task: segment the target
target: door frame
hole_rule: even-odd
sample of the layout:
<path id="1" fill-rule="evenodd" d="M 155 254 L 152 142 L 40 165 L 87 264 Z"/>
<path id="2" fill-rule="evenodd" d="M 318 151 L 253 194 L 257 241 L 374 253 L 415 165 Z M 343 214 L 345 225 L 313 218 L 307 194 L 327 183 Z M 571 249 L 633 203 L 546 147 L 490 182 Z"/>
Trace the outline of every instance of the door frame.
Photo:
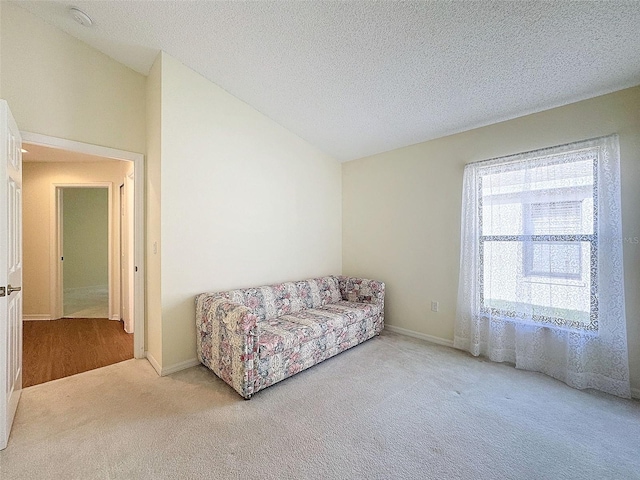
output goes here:
<path id="1" fill-rule="evenodd" d="M 127 274 L 126 265 L 123 254 L 126 250 L 126 255 L 129 255 L 124 240 L 124 230 L 123 213 L 126 209 L 125 202 L 125 185 L 124 183 L 118 186 L 118 194 L 119 210 L 118 214 L 119 228 L 119 235 L 118 239 L 119 245 L 119 256 L 117 264 L 120 277 L 118 311 L 120 318 L 126 326 L 125 317 L 124 298 L 125 300 L 125 277 Z"/>
<path id="2" fill-rule="evenodd" d="M 125 178 L 124 188 L 125 206 L 125 211 L 131 213 L 127 215 L 125 224 L 127 228 L 123 229 L 126 233 L 125 243 L 126 249 L 127 268 L 133 262 L 134 256 L 134 247 L 135 243 L 134 232 L 134 218 L 131 214 L 134 210 L 134 199 L 130 192 L 136 193 L 134 185 L 135 180 L 135 176 L 134 172 L 130 172 Z M 124 322 L 126 331 L 132 327 L 135 332 L 135 326 L 132 322 L 134 309 L 134 305 L 133 301 L 135 297 L 133 292 L 135 284 L 134 273 L 133 269 L 128 268 L 126 281 L 121 282 L 127 288 L 125 289 L 127 303 L 124 310 L 125 315 Z"/>
<path id="3" fill-rule="evenodd" d="M 143 154 L 121 150 L 29 132 L 21 132 L 22 142 L 58 149 L 102 157 L 107 159 L 127 161 L 134 163 L 134 271 L 134 307 L 133 311 L 134 319 L 134 358 L 146 358 L 144 345 L 145 333 L 145 292 L 144 288 L 145 274 L 144 239 L 145 231 L 144 227 L 145 169 L 145 158 Z"/>
<path id="4" fill-rule="evenodd" d="M 63 255 L 63 223 L 62 190 L 70 188 L 94 188 L 107 189 L 108 199 L 108 283 L 109 298 L 108 315 L 109 320 L 115 320 L 112 306 L 115 290 L 112 272 L 113 268 L 113 211 L 112 182 L 88 182 L 84 183 L 52 183 L 52 194 L 50 204 L 55 211 L 51 211 L 53 221 L 50 226 L 50 236 L 53 240 L 50 244 L 50 296 L 52 319 L 58 319 L 64 317 L 64 285 L 63 276 L 64 263 L 61 259 Z"/>

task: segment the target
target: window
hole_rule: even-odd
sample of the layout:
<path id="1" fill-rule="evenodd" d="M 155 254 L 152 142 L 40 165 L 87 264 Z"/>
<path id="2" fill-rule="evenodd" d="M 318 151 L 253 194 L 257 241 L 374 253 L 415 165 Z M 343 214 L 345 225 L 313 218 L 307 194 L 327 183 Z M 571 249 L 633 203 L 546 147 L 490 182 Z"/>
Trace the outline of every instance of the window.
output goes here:
<path id="1" fill-rule="evenodd" d="M 477 174 L 480 275 L 480 301 L 482 311 L 496 318 L 521 320 L 583 330 L 597 330 L 597 244 L 596 240 L 597 200 L 597 148 L 530 159 L 526 161 L 480 167 Z"/>
<path id="2" fill-rule="evenodd" d="M 576 388 L 593 388 L 625 397 L 630 395 L 624 292 L 623 249 L 620 191 L 620 160 L 617 134 L 605 137 L 468 164 L 463 171 L 460 271 L 454 341 L 454 347 L 485 356 L 494 361 L 514 363 L 516 367 L 548 374 Z"/>

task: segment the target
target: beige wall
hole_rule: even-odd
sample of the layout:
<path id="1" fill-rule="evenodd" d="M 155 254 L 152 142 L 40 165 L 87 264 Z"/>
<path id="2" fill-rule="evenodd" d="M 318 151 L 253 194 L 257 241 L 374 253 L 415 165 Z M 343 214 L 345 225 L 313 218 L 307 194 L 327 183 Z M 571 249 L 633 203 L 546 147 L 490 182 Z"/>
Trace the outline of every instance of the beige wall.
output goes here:
<path id="1" fill-rule="evenodd" d="M 63 289 L 70 289 L 100 286 L 108 287 L 109 233 L 109 193 L 107 188 L 63 188 L 61 194 L 62 198 L 63 250 L 64 261 L 63 278 Z M 119 190 L 119 184 L 115 184 L 111 187 Z M 120 216 L 114 215 L 115 222 Z M 117 262 L 119 257 L 112 259 Z"/>
<path id="2" fill-rule="evenodd" d="M 4 99 L 3 95 L 2 86 L 2 37 L 1 33 L 2 19 L 2 15 L 3 3 L 5 2 L 0 1 L 0 99 Z"/>
<path id="3" fill-rule="evenodd" d="M 341 164 L 164 53 L 161 65 L 161 171 L 162 179 L 161 202 L 162 310 L 163 368 L 196 358 L 194 296 L 199 293 L 303 278 L 341 272 Z"/>
<path id="4" fill-rule="evenodd" d="M 589 100 L 350 162 L 343 164 L 343 273 L 377 278 L 387 282 L 387 322 L 392 325 L 452 341 L 458 283 L 462 181 L 464 165 L 471 162 L 616 133 L 620 135 L 622 183 L 623 236 L 630 241 L 624 244 L 624 259 L 627 317 L 632 387 L 640 389 L 640 243 L 640 144 L 640 86 Z M 440 301 L 440 311 L 436 313 L 430 311 L 431 300 Z"/>
<path id="5" fill-rule="evenodd" d="M 161 98 L 162 54 L 159 54 L 153 65 L 146 82 L 147 146 L 146 171 L 146 246 L 145 310 L 146 314 L 145 345 L 149 355 L 161 366 L 163 359 L 162 353 L 161 264 L 160 245 L 161 227 L 160 209 L 161 179 Z"/>
<path id="6" fill-rule="evenodd" d="M 13 3 L 3 1 L 0 34 L 0 67 L 2 75 L 2 95 L 8 102 L 20 130 L 131 151 L 145 153 L 145 77 L 139 74 L 56 28 L 46 23 Z"/>
<path id="7" fill-rule="evenodd" d="M 98 182 L 112 182 L 112 234 L 114 239 L 119 239 L 119 188 L 131 167 L 131 162 L 106 161 L 104 162 L 70 163 L 58 162 L 24 162 L 23 167 L 23 281 L 24 288 L 23 309 L 25 317 L 46 317 L 52 314 L 50 295 L 51 288 L 50 273 L 51 220 L 54 184 L 74 184 Z M 119 241 L 112 241 L 113 268 L 112 273 L 114 295 L 111 300 L 113 314 L 119 313 Z"/>

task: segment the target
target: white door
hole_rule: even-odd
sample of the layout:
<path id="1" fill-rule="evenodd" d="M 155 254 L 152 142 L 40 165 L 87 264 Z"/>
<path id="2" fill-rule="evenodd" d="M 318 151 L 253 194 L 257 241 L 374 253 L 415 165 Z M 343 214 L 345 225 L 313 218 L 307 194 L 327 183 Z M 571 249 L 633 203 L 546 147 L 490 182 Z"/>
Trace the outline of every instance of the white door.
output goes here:
<path id="1" fill-rule="evenodd" d="M 6 101 L 0 99 L 0 449 L 6 448 L 22 388 L 22 201 L 22 179 L 21 140 L 19 131 L 9 109 Z"/>

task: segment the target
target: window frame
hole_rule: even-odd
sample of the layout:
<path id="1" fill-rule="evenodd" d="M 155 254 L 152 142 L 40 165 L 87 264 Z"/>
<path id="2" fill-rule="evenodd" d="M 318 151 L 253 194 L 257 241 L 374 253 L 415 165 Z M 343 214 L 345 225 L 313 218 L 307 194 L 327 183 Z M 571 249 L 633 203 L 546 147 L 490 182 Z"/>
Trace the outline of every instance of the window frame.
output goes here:
<path id="1" fill-rule="evenodd" d="M 490 319 L 496 319 L 520 322 L 525 320 L 518 318 L 518 312 L 485 306 L 484 287 L 484 256 L 485 242 L 504 242 L 508 241 L 525 242 L 588 242 L 590 247 L 590 302 L 589 323 L 585 324 L 577 321 L 571 321 L 563 318 L 540 315 L 532 315 L 531 321 L 542 326 L 548 326 L 573 330 L 598 332 L 598 209 L 599 205 L 598 188 L 598 168 L 599 146 L 568 152 L 542 156 L 525 161 L 513 162 L 511 166 L 512 170 L 523 170 L 528 167 L 522 164 L 540 161 L 542 165 L 551 165 L 555 163 L 565 163 L 566 156 L 575 155 L 570 161 L 577 161 L 584 160 L 580 154 L 592 152 L 593 176 L 592 196 L 593 200 L 593 234 L 564 235 L 483 235 L 483 177 L 489 174 L 495 165 L 484 167 L 479 171 L 477 178 L 477 187 L 478 200 L 477 204 L 479 269 L 478 273 L 480 304 L 480 311 Z M 488 173 L 483 175 L 483 170 Z"/>

